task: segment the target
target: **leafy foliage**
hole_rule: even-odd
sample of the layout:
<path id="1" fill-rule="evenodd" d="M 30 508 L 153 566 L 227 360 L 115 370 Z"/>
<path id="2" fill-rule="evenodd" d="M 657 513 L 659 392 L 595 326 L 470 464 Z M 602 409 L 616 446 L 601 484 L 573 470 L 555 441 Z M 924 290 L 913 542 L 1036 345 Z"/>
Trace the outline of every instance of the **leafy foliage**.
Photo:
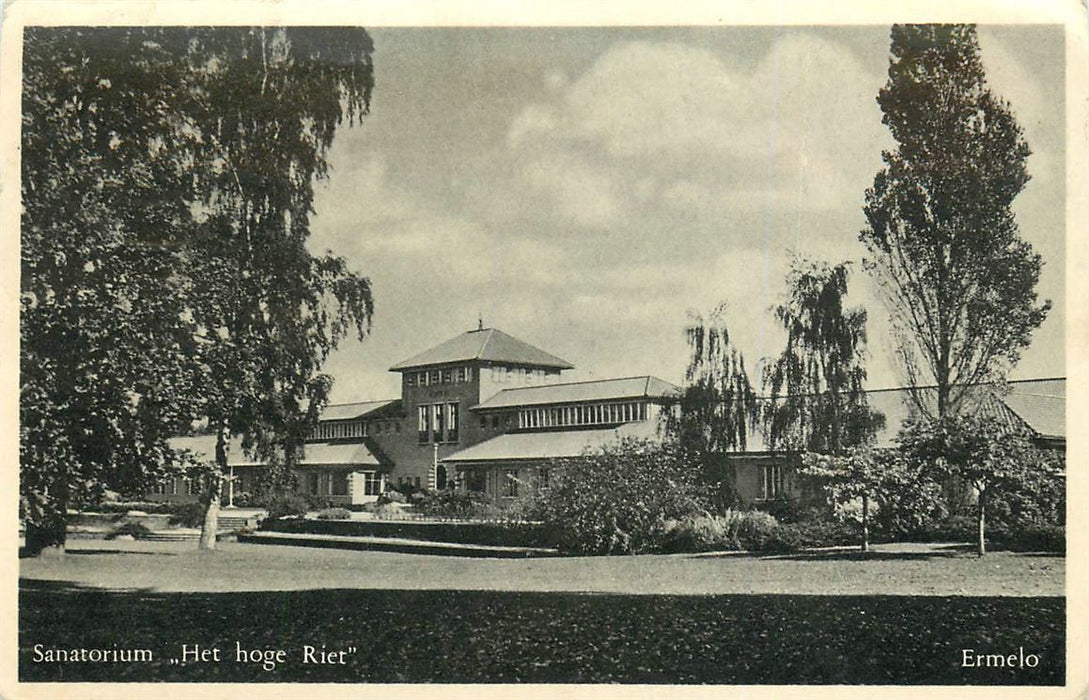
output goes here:
<path id="1" fill-rule="evenodd" d="M 986 552 L 985 528 L 988 509 L 1000 503 L 1028 515 L 1024 523 L 1043 522 L 1041 515 L 1066 501 L 1064 497 L 1055 499 L 1050 507 L 1031 497 L 1043 493 L 1045 498 L 1057 496 L 1056 489 L 1062 489 L 1061 457 L 1035 446 L 1027 430 L 1005 425 L 993 416 L 978 412 L 934 421 L 924 421 L 908 424 L 900 436 L 904 451 L 937 478 L 953 478 L 967 483 L 975 492 L 978 530 L 977 546 L 980 556 Z M 1051 487 L 1044 486 L 1048 482 L 1055 482 Z"/>
<path id="2" fill-rule="evenodd" d="M 929 518 L 941 508 L 941 494 L 939 485 L 923 469 L 896 450 L 878 450 L 867 446 L 851 448 L 846 454 L 837 456 L 806 453 L 802 475 L 815 479 L 821 486 L 839 518 L 857 521 L 861 527 L 861 549 L 868 550 L 872 519 L 877 515 L 886 532 L 899 528 L 904 529 Z"/>
<path id="3" fill-rule="evenodd" d="M 450 489 L 441 490 L 426 490 L 420 493 L 415 502 L 415 507 L 418 512 L 431 516 L 465 518 L 484 515 L 491 505 L 489 497 L 484 493 L 473 491 L 460 492 Z"/>
<path id="4" fill-rule="evenodd" d="M 362 29 L 200 28 L 28 28 L 24 56 L 21 336 L 21 451 L 23 508 L 30 532 L 45 528 L 64 541 L 57 523 L 66 508 L 97 497 L 104 487 L 129 492 L 179 462 L 165 441 L 202 416 L 218 439 L 215 463 L 205 478 L 205 546 L 214 546 L 215 515 L 230 434 L 242 434 L 246 446 L 266 454 L 279 447 L 289 462 L 324 401 L 332 381 L 320 373 L 321 362 L 349 330 L 366 333 L 373 310 L 369 281 L 350 272 L 342 258 L 312 255 L 306 247 L 315 179 L 328 173 L 327 153 L 338 125 L 360 119 L 368 109 L 373 82 L 370 39 Z"/>
<path id="5" fill-rule="evenodd" d="M 697 467 L 705 483 L 710 487 L 713 502 L 720 510 L 736 504 L 738 499 L 730 472 L 726 468 L 726 453 L 746 448 L 748 431 L 756 423 L 757 401 L 745 368 L 744 358 L 731 342 L 726 322 L 726 304 L 720 304 L 707 320 L 699 315 L 692 315 L 685 333 L 692 354 L 685 374 L 685 386 L 675 406 L 663 412 L 666 435 Z"/>
<path id="6" fill-rule="evenodd" d="M 693 514 L 677 520 L 669 520 L 663 523 L 657 546 L 663 552 L 695 552 L 718 551 L 780 552 L 791 549 L 782 536 L 783 530 L 775 517 L 759 510 L 744 511 L 729 509 L 721 515 Z"/>
<path id="7" fill-rule="evenodd" d="M 775 307 L 772 312 L 787 334 L 786 346 L 780 355 L 764 371 L 764 384 L 770 392 L 763 413 L 763 426 L 770 448 L 790 452 L 807 451 L 839 455 L 849 448 L 867 443 L 884 423 L 884 417 L 869 408 L 864 390 L 865 378 L 866 310 L 859 308 L 845 309 L 843 303 L 848 291 L 848 265 L 844 263 L 833 266 L 796 259 L 788 278 L 789 295 L 785 302 Z"/>
<path id="8" fill-rule="evenodd" d="M 883 153 L 884 164 L 867 193 L 864 210 L 868 224 L 859 235 L 869 254 L 865 264 L 883 289 L 893 319 L 899 354 L 919 410 L 931 418 L 955 414 L 961 409 L 970 386 L 1000 377 L 1014 364 L 1050 308 L 1050 300 L 1037 305 L 1036 287 L 1042 264 L 1040 256 L 1019 236 L 1011 205 L 1030 178 L 1024 163 L 1030 152 L 1009 105 L 987 86 L 974 25 L 897 25 L 892 28 L 888 80 L 877 99 L 898 149 Z M 927 400 L 916 387 L 935 383 L 937 402 Z"/>
<path id="9" fill-rule="evenodd" d="M 316 516 L 319 520 L 347 520 L 351 518 L 351 512 L 347 508 L 339 507 L 333 507 L 324 509 L 318 512 Z"/>
<path id="10" fill-rule="evenodd" d="M 556 531 L 560 549 L 581 554 L 626 554 L 653 551 L 664 521 L 683 517 L 700 511 L 703 505 L 696 475 L 682 451 L 653 442 L 626 438 L 616 445 L 573 459 L 554 460 L 549 464 L 550 484 L 540 492 L 535 504 L 534 517 Z"/>

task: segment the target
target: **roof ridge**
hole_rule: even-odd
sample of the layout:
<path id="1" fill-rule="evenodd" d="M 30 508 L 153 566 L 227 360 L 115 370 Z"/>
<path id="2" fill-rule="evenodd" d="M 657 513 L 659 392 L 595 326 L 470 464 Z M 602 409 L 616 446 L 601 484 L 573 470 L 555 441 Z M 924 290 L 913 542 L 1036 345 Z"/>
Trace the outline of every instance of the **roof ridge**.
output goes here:
<path id="1" fill-rule="evenodd" d="M 484 342 L 478 350 L 474 359 L 480 360 L 484 357 L 487 347 L 494 336 L 497 329 L 493 328 L 486 329 L 488 333 Z M 469 331 L 470 333 L 475 332 L 480 332 L 479 330 L 477 331 Z"/>

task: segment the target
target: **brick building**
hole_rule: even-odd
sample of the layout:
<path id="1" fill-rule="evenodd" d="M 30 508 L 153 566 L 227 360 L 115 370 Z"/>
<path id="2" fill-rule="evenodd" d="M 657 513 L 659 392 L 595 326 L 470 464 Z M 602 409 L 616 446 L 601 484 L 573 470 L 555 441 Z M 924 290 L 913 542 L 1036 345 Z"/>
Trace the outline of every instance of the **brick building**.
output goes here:
<path id="1" fill-rule="evenodd" d="M 390 487 L 444 488 L 450 485 L 485 493 L 500 506 L 548 481 L 545 465 L 553 458 L 574 457 L 627 436 L 652 439 L 659 437 L 659 413 L 680 391 L 678 387 L 650 375 L 580 382 L 563 382 L 562 373 L 574 365 L 496 329 L 482 327 L 464 333 L 389 368 L 401 375 L 401 394 L 398 398 L 327 406 L 299 458 L 297 472 L 301 492 L 333 503 L 358 504 L 374 500 Z M 1002 395 L 981 388 L 977 403 L 995 419 L 1029 428 L 1040 443 L 1061 450 L 1065 445 L 1065 379 L 1012 382 Z M 758 432 L 750 436 L 748 451 L 730 456 L 728 465 L 742 499 L 751 502 L 799 494 L 800 487 L 785 461 L 765 447 Z M 912 410 L 907 389 L 868 391 L 871 405 L 885 416 L 885 425 L 877 437 L 878 447 L 889 447 Z M 248 458 L 236 439 L 229 450 L 230 481 L 224 501 L 230 504 L 238 494 L 251 492 L 263 464 Z M 196 485 L 179 478 L 159 485 L 151 498 L 183 499 L 196 497 Z M 173 445 L 210 456 L 215 452 L 212 436 L 176 438 Z"/>

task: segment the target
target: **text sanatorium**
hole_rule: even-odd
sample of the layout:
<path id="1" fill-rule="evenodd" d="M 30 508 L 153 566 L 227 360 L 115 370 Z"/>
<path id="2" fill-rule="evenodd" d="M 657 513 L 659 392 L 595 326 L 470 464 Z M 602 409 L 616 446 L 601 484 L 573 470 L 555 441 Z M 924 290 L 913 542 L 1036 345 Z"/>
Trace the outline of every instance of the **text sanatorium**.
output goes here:
<path id="1" fill-rule="evenodd" d="M 109 649 L 91 648 L 48 648 L 39 643 L 33 646 L 33 663 L 61 663 L 84 662 L 94 663 L 133 662 L 150 662 L 154 658 L 150 649 L 121 649 L 115 648 Z"/>

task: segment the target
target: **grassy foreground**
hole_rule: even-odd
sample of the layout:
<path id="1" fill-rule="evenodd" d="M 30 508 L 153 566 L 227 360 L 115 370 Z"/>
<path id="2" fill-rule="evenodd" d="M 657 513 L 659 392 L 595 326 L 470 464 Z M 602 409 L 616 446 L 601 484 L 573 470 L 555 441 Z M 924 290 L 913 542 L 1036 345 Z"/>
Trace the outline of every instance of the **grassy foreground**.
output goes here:
<path id="1" fill-rule="evenodd" d="M 20 595 L 20 679 L 24 681 L 417 682 L 573 682 L 774 684 L 1063 684 L 1065 673 L 1064 598 L 1054 597 L 727 595 L 639 595 L 451 590 L 312 590 L 186 593 L 100 590 L 63 582 L 22 579 Z M 152 651 L 148 662 L 34 662 L 36 644 L 49 648 L 143 648 Z M 1017 653 L 1020 648 L 1039 657 L 1037 668 L 962 668 L 962 649 L 973 649 L 980 653 Z M 236 641 L 245 650 L 283 650 L 285 659 L 268 671 L 259 663 L 235 661 Z M 220 659 L 178 664 L 183 644 L 220 648 Z M 317 657 L 333 663 L 303 663 L 303 645 L 333 651 L 352 648 L 342 656 Z"/>

